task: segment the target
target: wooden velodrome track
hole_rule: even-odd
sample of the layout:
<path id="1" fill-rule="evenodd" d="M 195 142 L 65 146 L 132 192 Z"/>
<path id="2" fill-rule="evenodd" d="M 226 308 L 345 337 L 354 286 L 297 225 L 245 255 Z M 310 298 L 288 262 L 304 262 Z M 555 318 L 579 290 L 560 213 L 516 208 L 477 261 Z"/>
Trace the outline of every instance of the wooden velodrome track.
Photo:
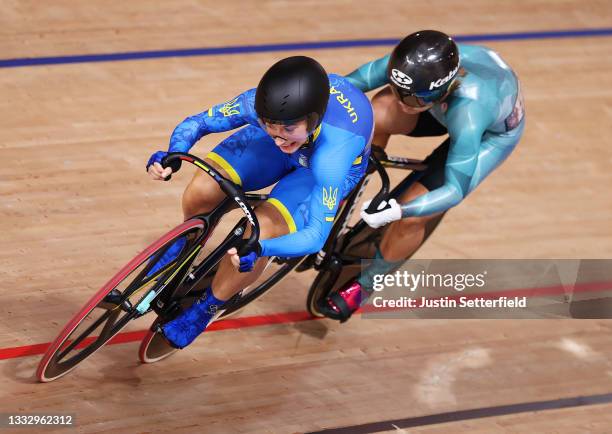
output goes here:
<path id="1" fill-rule="evenodd" d="M 612 393 L 612 323 L 605 320 L 363 320 L 358 316 L 344 325 L 329 321 L 300 321 L 208 332 L 189 348 L 160 363 L 146 366 L 137 363 L 137 340 L 106 347 L 67 376 L 51 384 L 37 384 L 32 376 L 43 348 L 92 293 L 141 248 L 181 220 L 180 197 L 193 169 L 184 170 L 169 183 L 152 182 L 143 169 L 151 152 L 166 148 L 169 135 L 179 121 L 254 86 L 268 66 L 280 58 L 299 53 L 316 57 L 329 71 L 344 73 L 390 50 L 391 45 L 334 49 L 292 49 L 256 53 L 53 64 L 0 68 L 0 276 L 2 301 L 0 305 L 0 413 L 75 413 L 77 432 L 118 432 L 291 433 L 345 427 L 344 432 L 393 431 L 392 425 L 375 423 L 465 410 Z M 612 139 L 612 36 L 531 38 L 482 42 L 498 51 L 521 76 L 529 121 L 522 142 L 508 161 L 446 219 L 416 257 L 423 258 L 612 258 Z M 46 2 L 1 0 L 0 9 L 0 60 L 196 48 L 399 37 L 421 28 L 435 28 L 457 35 L 606 28 L 612 24 L 612 4 L 607 0 L 428 1 L 253 1 L 221 2 L 182 0 L 169 2 L 67 1 Z M 612 433 L 612 404 L 581 406 L 570 407 L 407 428 L 408 433 Z M 293 275 L 239 315 L 245 316 L 304 311 L 305 294 L 313 274 Z M 389 149 L 391 153 L 423 158 L 435 142 L 394 137 Z M 193 151 L 201 156 L 226 135 L 205 137 Z M 146 329 L 147 319 L 129 327 L 133 332 Z"/>

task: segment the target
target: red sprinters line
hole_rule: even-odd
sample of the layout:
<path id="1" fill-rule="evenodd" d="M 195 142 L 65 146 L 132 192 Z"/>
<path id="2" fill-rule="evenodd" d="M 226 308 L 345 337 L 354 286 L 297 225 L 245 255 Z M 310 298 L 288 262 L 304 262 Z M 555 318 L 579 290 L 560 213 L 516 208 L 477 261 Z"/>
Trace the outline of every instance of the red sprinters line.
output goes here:
<path id="1" fill-rule="evenodd" d="M 260 315 L 251 317 L 231 318 L 215 322 L 207 328 L 207 332 L 260 326 L 265 325 L 288 323 L 316 319 L 307 312 L 292 312 Z M 46 343 L 0 349 L 0 360 L 17 358 L 21 357 L 39 355 L 45 353 L 50 343 Z M 147 330 L 135 331 L 120 333 L 111 339 L 106 345 L 110 345 L 140 341 L 145 337 Z M 80 348 L 87 345 L 96 338 L 91 337 L 84 340 L 77 348 Z"/>
<path id="2" fill-rule="evenodd" d="M 231 318 L 217 321 L 207 328 L 207 332 L 286 323 L 305 321 L 320 318 L 312 317 L 308 312 L 302 311 L 260 315 L 251 317 Z M 563 285 L 558 286 L 515 289 L 493 292 L 484 292 L 479 294 L 461 295 L 454 296 L 450 298 L 464 296 L 469 298 L 484 297 L 482 298 L 513 297 L 521 296 L 534 297 L 561 294 L 566 291 Z M 45 343 L 0 349 L 0 360 L 44 354 L 50 343 Z M 590 282 L 592 283 L 577 284 L 569 288 L 572 293 L 585 292 L 591 292 L 612 290 L 612 282 Z M 135 342 L 143 339 L 147 330 L 119 333 L 107 345 Z M 81 344 L 86 345 L 87 341 Z"/>

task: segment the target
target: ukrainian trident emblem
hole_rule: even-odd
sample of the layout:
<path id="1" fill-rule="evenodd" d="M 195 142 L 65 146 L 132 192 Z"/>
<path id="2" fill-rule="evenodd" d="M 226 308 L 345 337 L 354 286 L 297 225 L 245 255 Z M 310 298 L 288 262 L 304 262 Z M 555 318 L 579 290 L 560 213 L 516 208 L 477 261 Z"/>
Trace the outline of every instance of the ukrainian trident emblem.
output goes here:
<path id="1" fill-rule="evenodd" d="M 240 114 L 238 99 L 239 97 L 236 98 L 226 103 L 218 110 L 225 116 L 223 117 L 229 117 L 235 115 Z"/>
<path id="2" fill-rule="evenodd" d="M 327 191 L 324 186 L 323 191 L 323 203 L 329 210 L 333 210 L 337 202 L 337 198 L 338 188 L 337 188 L 333 190 L 332 189 L 331 185 Z"/>

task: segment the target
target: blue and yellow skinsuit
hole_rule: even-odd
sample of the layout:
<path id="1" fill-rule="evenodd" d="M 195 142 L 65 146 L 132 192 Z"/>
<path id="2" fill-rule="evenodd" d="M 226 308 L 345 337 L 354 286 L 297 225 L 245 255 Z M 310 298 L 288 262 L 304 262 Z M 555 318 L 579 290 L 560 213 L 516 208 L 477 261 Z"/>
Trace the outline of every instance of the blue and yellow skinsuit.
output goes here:
<path id="1" fill-rule="evenodd" d="M 186 152 L 202 137 L 211 133 L 222 132 L 245 126 L 218 144 L 207 156 L 225 170 L 234 182 L 247 191 L 257 190 L 277 183 L 271 193 L 268 202 L 278 209 L 288 225 L 290 233 L 280 237 L 260 241 L 263 256 L 298 256 L 316 252 L 321 249 L 330 231 L 340 202 L 365 174 L 370 150 L 370 142 L 374 128 L 372 108 L 367 97 L 344 78 L 330 73 L 330 95 L 327 109 L 321 124 L 311 136 L 308 143 L 293 154 L 285 154 L 275 144 L 273 140 L 260 126 L 254 107 L 255 89 L 250 89 L 224 104 L 217 105 L 204 112 L 187 118 L 175 128 L 170 140 L 169 152 Z"/>
<path id="2" fill-rule="evenodd" d="M 445 211 L 458 204 L 507 158 L 521 138 L 525 124 L 523 103 L 518 79 L 508 65 L 493 51 L 484 47 L 458 44 L 461 65 L 466 74 L 457 78 L 461 84 L 444 102 L 435 104 L 428 112 L 449 131 L 450 145 L 444 169 L 444 181 L 442 185 L 408 203 L 402 205 L 402 217 L 425 216 Z M 350 74 L 346 79 L 365 92 L 389 84 L 386 71 L 390 54 L 380 59 L 367 63 Z"/>

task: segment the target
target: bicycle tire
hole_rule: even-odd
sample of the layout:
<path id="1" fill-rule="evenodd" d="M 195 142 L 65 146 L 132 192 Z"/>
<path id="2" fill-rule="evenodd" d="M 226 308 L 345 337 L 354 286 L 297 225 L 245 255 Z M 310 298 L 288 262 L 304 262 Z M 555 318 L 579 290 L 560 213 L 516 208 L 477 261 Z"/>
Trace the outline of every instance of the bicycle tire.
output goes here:
<path id="1" fill-rule="evenodd" d="M 125 311 L 118 305 L 109 310 L 108 303 L 103 300 L 108 295 L 138 269 L 141 265 L 155 254 L 179 237 L 191 231 L 205 229 L 205 222 L 199 219 L 191 219 L 179 225 L 162 236 L 138 254 L 121 269 L 92 296 L 78 312 L 74 315 L 48 347 L 39 364 L 36 372 L 36 376 L 40 382 L 49 382 L 62 377 L 74 369 L 82 362 L 90 357 L 107 343 L 129 323 L 133 318 L 127 317 L 131 314 L 126 312 L 119 327 L 115 327 L 104 336 L 90 337 L 89 335 L 97 330 L 98 326 L 91 328 L 109 312 L 108 319 L 114 311 L 118 314 Z M 85 332 L 91 329 L 87 336 L 81 335 L 71 341 L 67 341 L 79 327 L 98 306 L 105 311 Z M 72 345 L 74 349 L 82 350 L 69 359 L 62 362 L 61 358 Z M 73 345 L 78 339 L 80 343 Z M 150 278 L 148 282 L 155 280 Z"/>

